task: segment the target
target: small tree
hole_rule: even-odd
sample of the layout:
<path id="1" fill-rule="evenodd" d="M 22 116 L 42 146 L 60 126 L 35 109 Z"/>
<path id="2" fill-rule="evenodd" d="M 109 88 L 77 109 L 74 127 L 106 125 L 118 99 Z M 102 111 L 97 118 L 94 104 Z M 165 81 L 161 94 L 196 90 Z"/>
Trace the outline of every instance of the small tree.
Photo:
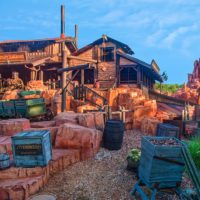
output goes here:
<path id="1" fill-rule="evenodd" d="M 167 81 L 168 80 L 168 76 L 166 72 L 164 71 L 161 76 L 163 80 L 163 81 Z"/>

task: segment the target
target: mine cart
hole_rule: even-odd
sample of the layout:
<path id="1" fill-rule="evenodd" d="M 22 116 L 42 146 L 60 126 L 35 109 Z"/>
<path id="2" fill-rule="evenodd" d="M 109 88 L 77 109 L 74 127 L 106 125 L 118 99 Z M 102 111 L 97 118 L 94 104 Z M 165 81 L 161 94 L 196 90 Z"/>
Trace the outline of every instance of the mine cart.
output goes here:
<path id="1" fill-rule="evenodd" d="M 185 163 L 182 154 L 182 146 L 179 140 L 175 138 L 169 137 L 143 137 L 141 145 L 141 156 L 139 168 L 139 181 L 135 185 L 132 192 L 133 196 L 137 191 L 141 195 L 142 199 L 145 200 L 149 199 L 141 187 L 142 184 L 145 184 L 152 192 L 151 200 L 155 200 L 156 195 L 157 191 L 161 190 L 165 190 L 167 189 L 176 191 L 180 198 L 182 193 L 181 188 L 182 175 L 184 170 Z"/>
<path id="2" fill-rule="evenodd" d="M 7 118 L 12 118 L 16 116 L 14 101 L 10 101 L 6 100 L 4 101 L 0 101 L 0 117 Z"/>
<path id="3" fill-rule="evenodd" d="M 16 114 L 20 117 L 30 118 L 39 116 L 44 115 L 45 115 L 46 111 L 46 106 L 43 98 L 38 98 L 34 99 L 20 99 L 14 100 L 15 107 L 16 111 Z"/>
<path id="4" fill-rule="evenodd" d="M 49 120 L 53 118 L 53 114 L 50 109 L 46 107 L 45 101 L 44 98 L 35 98 L 31 99 L 18 99 L 6 101 L 0 101 L 0 117 L 3 118 L 22 118 L 20 117 L 32 119 L 33 118 L 44 118 L 45 120 Z"/>

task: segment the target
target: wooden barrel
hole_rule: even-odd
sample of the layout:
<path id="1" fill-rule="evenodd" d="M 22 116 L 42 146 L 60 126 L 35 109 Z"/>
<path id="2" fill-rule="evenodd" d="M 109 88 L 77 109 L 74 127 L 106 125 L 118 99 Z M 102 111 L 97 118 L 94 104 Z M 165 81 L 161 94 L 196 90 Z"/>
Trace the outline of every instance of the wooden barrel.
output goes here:
<path id="1" fill-rule="evenodd" d="M 106 125 L 104 131 L 104 147 L 110 150 L 117 150 L 121 149 L 121 148 L 123 141 L 124 129 L 124 125 L 122 121 L 120 120 L 108 120 L 106 123 Z"/>
<path id="2" fill-rule="evenodd" d="M 10 156 L 8 154 L 2 153 L 4 154 L 0 154 L 0 169 L 4 169 L 10 167 Z"/>

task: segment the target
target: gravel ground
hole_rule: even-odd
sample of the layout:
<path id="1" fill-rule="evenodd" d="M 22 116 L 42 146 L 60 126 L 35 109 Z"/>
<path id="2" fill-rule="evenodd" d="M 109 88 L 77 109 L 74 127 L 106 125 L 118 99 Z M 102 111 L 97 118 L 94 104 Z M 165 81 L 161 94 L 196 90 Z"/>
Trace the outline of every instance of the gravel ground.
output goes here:
<path id="1" fill-rule="evenodd" d="M 135 130 L 133 131 L 127 131 L 125 135 L 122 149 L 118 151 L 109 151 L 102 148 L 95 158 L 87 161 L 77 163 L 69 167 L 63 171 L 58 173 L 54 175 L 50 178 L 48 183 L 39 194 L 50 193 L 56 195 L 58 200 L 128 200 L 135 199 L 129 194 L 134 184 L 137 180 L 134 173 L 126 170 L 126 158 L 128 153 L 130 149 L 140 147 L 141 132 Z M 179 199 L 174 195 L 166 195 L 160 194 L 156 199 L 169 200 L 174 200 Z M 184 178 L 183 185 L 188 184 L 188 178 Z"/>

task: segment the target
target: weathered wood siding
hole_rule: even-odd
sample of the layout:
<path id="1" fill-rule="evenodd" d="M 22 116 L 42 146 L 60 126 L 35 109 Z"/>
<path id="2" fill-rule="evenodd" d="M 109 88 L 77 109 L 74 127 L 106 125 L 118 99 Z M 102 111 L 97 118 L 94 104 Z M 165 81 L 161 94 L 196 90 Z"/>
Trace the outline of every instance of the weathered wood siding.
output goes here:
<path id="1" fill-rule="evenodd" d="M 136 65 L 136 63 L 134 63 L 134 62 L 124 58 L 120 57 L 120 65 Z"/>
<path id="2" fill-rule="evenodd" d="M 115 79 L 116 77 L 116 47 L 114 44 L 110 43 L 105 43 L 105 45 L 102 45 L 96 46 L 78 55 L 79 58 L 90 59 L 88 60 L 94 59 L 99 61 L 99 64 L 98 62 L 96 72 L 97 74 L 97 79 L 100 80 L 106 80 Z M 101 46 L 102 47 L 114 47 L 114 61 L 110 62 L 101 62 L 100 57 Z M 70 66 L 74 66 L 88 63 L 87 61 L 83 61 L 75 59 L 70 59 L 69 64 Z"/>

